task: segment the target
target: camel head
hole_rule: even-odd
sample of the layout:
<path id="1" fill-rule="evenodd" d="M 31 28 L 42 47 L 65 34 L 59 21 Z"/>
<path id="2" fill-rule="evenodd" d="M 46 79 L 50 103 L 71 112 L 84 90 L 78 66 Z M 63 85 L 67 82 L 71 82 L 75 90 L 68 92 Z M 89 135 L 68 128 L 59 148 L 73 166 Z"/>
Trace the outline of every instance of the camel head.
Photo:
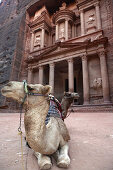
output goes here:
<path id="1" fill-rule="evenodd" d="M 80 97 L 78 93 L 72 92 L 64 92 L 64 96 L 65 98 L 69 98 L 78 99 Z"/>
<path id="2" fill-rule="evenodd" d="M 22 102 L 25 95 L 24 86 L 23 82 L 12 81 L 10 82 L 4 86 L 1 90 L 3 96 L 14 99 L 15 100 L 19 102 L 20 103 Z M 34 93 L 39 93 L 45 95 L 45 94 L 49 94 L 51 90 L 51 86 L 47 85 L 44 86 L 40 84 L 27 84 L 27 88 L 29 92 Z M 41 97 L 33 96 L 29 95 L 28 100 L 29 104 L 32 103 L 30 104 L 34 104 L 39 101 L 37 100 Z"/>

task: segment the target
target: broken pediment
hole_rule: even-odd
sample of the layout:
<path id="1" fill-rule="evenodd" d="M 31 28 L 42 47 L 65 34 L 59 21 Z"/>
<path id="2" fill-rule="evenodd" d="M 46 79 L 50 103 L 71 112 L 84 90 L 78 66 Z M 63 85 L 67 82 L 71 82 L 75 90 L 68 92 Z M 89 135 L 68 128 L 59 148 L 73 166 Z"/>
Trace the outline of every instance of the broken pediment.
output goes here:
<path id="1" fill-rule="evenodd" d="M 48 14 L 46 11 L 43 11 L 39 16 L 37 15 L 38 16 L 34 19 L 36 20 L 34 20 L 30 23 L 30 27 L 35 27 L 33 26 L 37 25 L 41 23 L 45 23 L 43 22 L 47 23 L 48 26 L 51 26 L 51 22 Z"/>
<path id="2" fill-rule="evenodd" d="M 35 12 L 34 19 L 32 20 L 36 20 L 44 11 L 49 17 L 49 15 L 48 11 L 45 5 L 43 7 Z"/>

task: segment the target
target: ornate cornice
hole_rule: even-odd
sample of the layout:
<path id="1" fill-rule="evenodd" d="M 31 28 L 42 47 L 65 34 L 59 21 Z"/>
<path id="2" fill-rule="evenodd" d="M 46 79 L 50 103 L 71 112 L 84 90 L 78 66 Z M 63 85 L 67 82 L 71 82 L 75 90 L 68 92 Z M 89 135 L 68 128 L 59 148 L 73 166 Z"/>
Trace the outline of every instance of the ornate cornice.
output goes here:
<path id="1" fill-rule="evenodd" d="M 68 18 L 69 20 L 73 20 L 75 16 L 75 13 L 74 12 L 67 9 L 65 9 L 63 10 L 57 11 L 53 16 L 53 23 L 55 23 L 59 20 L 61 19 L 65 19 Z M 66 18 L 66 16 L 67 16 L 67 17 Z"/>
<path id="2" fill-rule="evenodd" d="M 28 63 L 33 63 L 43 59 L 44 58 L 46 58 L 49 54 L 50 56 L 53 51 L 54 53 L 56 49 L 59 47 L 61 48 L 61 49 L 60 51 L 56 51 L 57 52 L 60 52 L 58 53 L 62 52 L 62 48 L 63 49 L 66 49 L 67 51 L 72 50 L 79 50 L 84 48 L 86 49 L 92 47 L 97 46 L 102 43 L 103 44 L 105 44 L 107 42 L 107 38 L 102 38 L 98 40 L 94 40 L 92 43 L 91 41 L 81 42 L 72 43 L 68 42 L 59 42 L 61 41 L 56 42 L 56 44 L 47 48 L 46 47 L 44 51 L 44 48 L 42 52 L 40 50 L 36 52 L 36 51 L 30 54 L 32 57 L 33 58 L 29 57 L 28 58 L 26 61 Z"/>

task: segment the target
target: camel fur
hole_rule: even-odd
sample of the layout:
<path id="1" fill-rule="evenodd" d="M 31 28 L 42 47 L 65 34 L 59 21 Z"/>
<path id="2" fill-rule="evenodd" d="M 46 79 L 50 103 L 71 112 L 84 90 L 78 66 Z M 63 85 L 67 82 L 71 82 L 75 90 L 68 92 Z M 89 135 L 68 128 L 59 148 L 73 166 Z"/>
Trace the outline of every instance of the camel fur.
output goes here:
<path id="1" fill-rule="evenodd" d="M 70 138 L 68 131 L 65 124 L 64 123 L 60 118 L 51 117 L 50 120 L 46 126 L 45 124 L 45 120 L 48 112 L 49 106 L 49 101 L 48 101 L 46 96 L 28 96 L 28 97 L 24 104 L 25 111 L 24 120 L 26 136 L 26 139 L 31 148 L 35 151 L 35 155 L 38 159 L 38 162 L 40 169 L 50 169 L 52 165 L 49 155 L 56 154 L 57 160 L 57 165 L 64 168 L 68 167 L 70 163 L 70 159 L 68 153 L 68 142 Z M 20 103 L 22 102 L 25 94 L 24 93 L 24 87 L 22 82 L 10 81 L 7 85 L 2 88 L 2 94 L 7 97 L 11 98 L 19 102 Z M 51 91 L 51 86 L 48 85 L 44 86 L 40 84 L 29 84 L 28 87 L 29 90 L 34 93 L 38 93 L 46 95 L 50 93 Z"/>

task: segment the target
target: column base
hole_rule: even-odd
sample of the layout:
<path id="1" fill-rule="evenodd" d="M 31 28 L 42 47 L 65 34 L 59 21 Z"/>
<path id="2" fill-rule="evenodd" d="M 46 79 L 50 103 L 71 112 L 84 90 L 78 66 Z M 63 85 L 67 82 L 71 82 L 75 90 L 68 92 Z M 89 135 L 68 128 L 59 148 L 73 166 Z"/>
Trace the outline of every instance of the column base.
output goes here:
<path id="1" fill-rule="evenodd" d="M 90 104 L 89 101 L 84 101 L 83 105 L 89 105 Z"/>
<path id="2" fill-rule="evenodd" d="M 104 101 L 103 105 L 104 104 L 113 104 L 109 101 Z"/>

